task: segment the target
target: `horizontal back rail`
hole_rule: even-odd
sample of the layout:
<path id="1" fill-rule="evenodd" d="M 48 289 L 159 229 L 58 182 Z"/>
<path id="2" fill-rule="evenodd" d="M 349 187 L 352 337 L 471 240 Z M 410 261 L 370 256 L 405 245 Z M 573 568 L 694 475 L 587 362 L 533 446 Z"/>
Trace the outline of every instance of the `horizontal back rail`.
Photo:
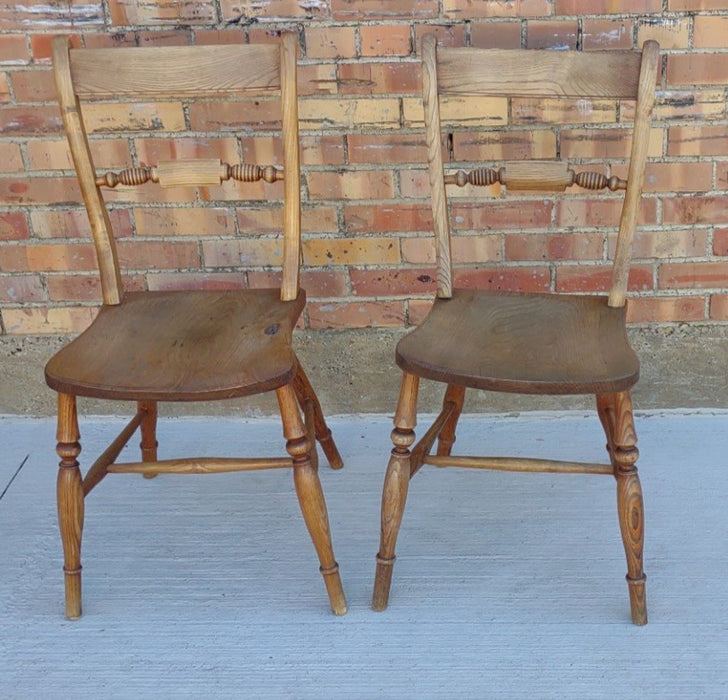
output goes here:
<path id="1" fill-rule="evenodd" d="M 169 96 L 197 96 L 201 94 L 238 93 L 258 93 L 279 89 L 279 48 L 274 45 L 218 45 L 212 46 L 185 46 L 70 50 L 71 71 L 75 92 L 81 98 L 99 97 L 150 96 L 161 98 Z"/>
<path id="2" fill-rule="evenodd" d="M 631 51 L 589 52 L 541 50 L 473 49 L 438 48 L 438 87 L 440 94 L 469 94 L 554 97 L 635 98 L 637 94 L 641 58 L 640 53 Z"/>

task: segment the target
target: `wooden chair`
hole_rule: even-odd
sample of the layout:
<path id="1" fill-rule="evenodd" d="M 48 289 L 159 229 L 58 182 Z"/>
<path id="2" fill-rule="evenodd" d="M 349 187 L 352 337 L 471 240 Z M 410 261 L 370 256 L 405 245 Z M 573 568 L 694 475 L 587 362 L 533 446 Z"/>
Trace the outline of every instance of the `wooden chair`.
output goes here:
<path id="1" fill-rule="evenodd" d="M 332 547 L 326 507 L 318 474 L 315 440 L 319 441 L 332 468 L 341 468 L 342 462 L 314 392 L 292 346 L 292 331 L 305 305 L 305 292 L 299 288 L 300 232 L 300 184 L 296 76 L 296 38 L 287 34 L 279 44 L 99 49 L 71 49 L 63 36 L 53 41 L 54 70 L 64 125 L 92 230 L 102 284 L 103 306 L 91 326 L 52 358 L 46 366 L 46 383 L 58 393 L 58 511 L 64 554 L 66 617 L 77 618 L 81 615 L 81 543 L 85 498 L 108 473 L 136 473 L 149 477 L 164 473 L 213 473 L 291 467 L 302 514 L 317 552 L 333 612 L 344 615 L 346 603 Z M 284 181 L 281 288 L 142 292 L 124 292 L 113 232 L 100 188 L 139 185 L 151 181 L 163 187 L 219 185 L 228 178 L 247 183 Z M 279 96 L 282 118 L 283 168 L 205 160 L 166 162 L 99 174 L 91 158 L 81 102 L 96 99 L 144 100 L 178 98 L 186 102 L 222 95 L 242 97 Z M 277 458 L 205 458 L 157 459 L 157 402 L 226 399 L 276 391 L 288 456 Z M 78 461 L 80 450 L 76 396 L 136 401 L 136 415 L 82 477 Z M 139 427 L 141 435 L 141 462 L 117 463 L 118 454 Z"/>
<path id="2" fill-rule="evenodd" d="M 618 517 L 627 559 L 627 577 L 633 623 L 640 625 L 647 623 L 643 566 L 643 500 L 636 467 L 637 451 L 630 390 L 639 377 L 638 359 L 626 340 L 625 301 L 631 245 L 636 223 L 645 167 L 648 135 L 659 61 L 657 43 L 648 40 L 640 52 L 593 53 L 523 50 L 437 49 L 434 36 L 426 36 L 422 44 L 424 109 L 432 206 L 436 239 L 437 295 L 430 313 L 417 329 L 398 343 L 395 360 L 404 373 L 391 436 L 394 444 L 383 488 L 380 541 L 372 608 L 383 611 L 388 603 L 396 542 L 411 478 L 424 464 L 530 472 L 612 474 L 616 477 Z M 513 293 L 453 287 L 450 232 L 445 185 L 489 185 L 498 182 L 510 190 L 562 190 L 573 184 L 590 189 L 625 190 L 609 296 L 533 293 Z M 636 100 L 636 113 L 627 181 L 594 172 L 574 172 L 567 163 L 555 161 L 507 162 L 499 167 L 446 173 L 443 162 L 439 97 L 465 94 L 559 98 L 608 98 Z M 594 394 L 599 417 L 606 433 L 610 464 L 578 463 L 538 459 L 456 456 L 451 453 L 466 388 L 527 394 Z M 418 388 L 421 377 L 447 384 L 441 413 L 413 448 Z M 431 453 L 437 439 L 436 455 Z"/>

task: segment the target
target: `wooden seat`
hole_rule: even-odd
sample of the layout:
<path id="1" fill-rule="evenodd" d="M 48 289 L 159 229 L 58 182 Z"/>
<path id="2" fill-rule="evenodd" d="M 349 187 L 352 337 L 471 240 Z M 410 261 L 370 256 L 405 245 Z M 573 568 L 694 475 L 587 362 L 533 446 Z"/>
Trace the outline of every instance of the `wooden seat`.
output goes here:
<path id="1" fill-rule="evenodd" d="M 404 371 L 429 379 L 480 389 L 531 394 L 553 394 L 612 393 L 629 389 L 637 380 L 639 373 L 638 359 L 628 343 L 625 331 L 625 307 L 608 307 L 606 297 L 590 296 L 503 293 L 486 290 L 454 289 L 450 299 L 436 299 L 431 311 L 421 325 L 397 345 L 396 362 Z"/>
<path id="2" fill-rule="evenodd" d="M 639 362 L 628 341 L 626 331 L 626 295 L 630 256 L 646 162 L 647 145 L 659 60 L 659 46 L 649 40 L 640 52 L 579 52 L 437 48 L 433 35 L 422 39 L 423 97 L 437 268 L 437 295 L 431 310 L 419 327 L 399 342 L 395 358 L 403 373 L 392 438 L 394 444 L 383 487 L 380 540 L 372 606 L 382 611 L 388 604 L 397 541 L 411 478 L 424 465 L 536 472 L 611 474 L 616 478 L 618 518 L 627 560 L 627 578 L 633 623 L 646 624 L 645 574 L 642 566 L 644 520 L 641 488 L 635 464 L 638 456 L 630 393 L 639 376 Z M 624 193 L 609 296 L 512 292 L 459 288 L 453 282 L 450 224 L 446 186 L 477 188 L 494 185 L 504 187 L 506 192 L 564 192 L 568 186 Z M 445 169 L 442 143 L 455 144 L 451 128 L 443 139 L 440 112 L 442 100 L 461 99 L 465 94 L 511 99 L 501 112 L 513 114 L 513 97 L 637 100 L 627 180 L 554 160 L 515 161 Z M 608 463 L 505 457 L 464 456 L 451 454 L 467 388 L 540 395 L 595 394 L 597 412 L 607 437 Z M 442 410 L 416 443 L 415 439 L 418 388 L 421 378 L 446 384 Z M 484 220 L 488 221 L 488 202 L 483 202 Z"/>
<path id="3" fill-rule="evenodd" d="M 58 513 L 64 553 L 66 615 L 73 620 L 81 615 L 81 544 L 86 496 L 110 473 L 133 473 L 151 477 L 164 473 L 195 474 L 290 467 L 302 513 L 317 553 L 332 609 L 337 615 L 346 613 L 346 603 L 332 546 L 325 501 L 318 475 L 317 440 L 333 468 L 341 468 L 342 462 L 315 393 L 294 351 L 292 333 L 305 305 L 305 292 L 299 288 L 300 242 L 300 177 L 296 78 L 297 39 L 285 34 L 279 44 L 101 49 L 70 49 L 67 38 L 59 37 L 53 41 L 54 71 L 64 125 L 91 227 L 100 273 L 103 305 L 91 326 L 54 356 L 46 366 L 46 383 L 58 393 Z M 236 180 L 243 200 L 246 183 L 283 181 L 283 220 L 280 258 L 269 262 L 281 264 L 281 288 L 137 292 L 125 292 L 109 216 L 101 189 L 142 187 L 151 182 L 163 187 L 206 187 Z M 276 98 L 281 116 L 282 165 L 231 164 L 212 158 L 129 165 L 117 171 L 98 172 L 91 157 L 82 102 L 115 99 L 125 102 L 180 99 L 182 108 L 191 110 L 197 100 L 217 100 L 222 94 L 242 100 Z M 211 400 L 240 397 L 276 391 L 287 455 L 280 457 L 190 457 L 160 460 L 157 449 L 157 402 Z M 77 458 L 81 450 L 76 397 L 136 401 L 136 413 L 119 435 L 82 476 Z M 141 461 L 115 461 L 136 430 L 141 432 Z"/>

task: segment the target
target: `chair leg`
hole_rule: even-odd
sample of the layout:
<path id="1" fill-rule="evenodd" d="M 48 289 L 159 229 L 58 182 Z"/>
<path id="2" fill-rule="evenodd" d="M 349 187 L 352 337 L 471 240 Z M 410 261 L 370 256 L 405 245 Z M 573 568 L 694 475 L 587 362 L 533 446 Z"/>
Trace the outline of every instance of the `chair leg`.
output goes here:
<path id="1" fill-rule="evenodd" d="M 313 413 L 315 435 L 332 469 L 339 469 L 343 467 L 343 462 L 333 439 L 331 431 L 327 425 L 317 396 L 299 361 L 297 373 L 293 381 L 293 387 L 302 409 L 306 414 L 306 404 L 310 403 Z"/>
<path id="2" fill-rule="evenodd" d="M 153 401 L 139 401 L 137 409 L 144 412 L 144 417 L 140 425 L 141 437 L 141 441 L 140 445 L 142 461 L 149 462 L 157 461 L 157 452 L 158 442 L 156 438 L 157 414 L 157 402 Z M 150 473 L 145 473 L 144 478 L 154 478 L 158 474 Z"/>
<path id="3" fill-rule="evenodd" d="M 81 545 L 84 514 L 84 499 L 81 473 L 77 459 L 81 451 L 75 396 L 64 394 L 58 394 L 57 436 L 57 453 L 60 458 L 57 486 L 57 501 L 59 525 L 64 555 L 65 605 L 65 614 L 68 619 L 78 619 L 82 613 L 81 570 Z"/>
<path id="4" fill-rule="evenodd" d="M 389 461 L 382 494 L 380 547 L 378 552 L 372 604 L 373 611 L 382 611 L 387 608 L 395 559 L 395 551 L 396 541 L 403 517 L 411 474 L 411 456 L 410 447 L 415 439 L 416 409 L 419 381 L 417 376 L 404 373 L 394 420 L 395 427 L 390 437 L 394 444 Z"/>
<path id="5" fill-rule="evenodd" d="M 647 623 L 647 616 L 645 587 L 646 577 L 643 570 L 644 513 L 641 485 L 635 464 L 638 458 L 637 440 L 634 424 L 631 397 L 629 392 L 619 392 L 612 397 L 613 409 L 612 458 L 617 485 L 617 498 L 618 516 L 628 567 L 627 579 L 630 598 L 631 616 L 634 624 L 643 625 Z"/>
<path id="6" fill-rule="evenodd" d="M 450 384 L 447 388 L 443 401 L 443 409 L 448 403 L 452 403 L 456 406 L 450 416 L 443 426 L 438 436 L 437 456 L 449 456 L 456 438 L 456 428 L 462 410 L 466 387 L 462 386 Z"/>
<path id="7" fill-rule="evenodd" d="M 286 385 L 276 390 L 282 419 L 284 434 L 287 440 L 286 449 L 293 459 L 294 483 L 302 514 L 320 561 L 320 570 L 324 579 L 333 612 L 338 615 L 347 613 L 347 605 L 340 578 L 338 565 L 334 557 L 326 506 L 323 492 L 317 471 L 310 458 L 310 451 L 313 447 L 306 435 L 306 431 L 301 418 L 293 385 Z"/>

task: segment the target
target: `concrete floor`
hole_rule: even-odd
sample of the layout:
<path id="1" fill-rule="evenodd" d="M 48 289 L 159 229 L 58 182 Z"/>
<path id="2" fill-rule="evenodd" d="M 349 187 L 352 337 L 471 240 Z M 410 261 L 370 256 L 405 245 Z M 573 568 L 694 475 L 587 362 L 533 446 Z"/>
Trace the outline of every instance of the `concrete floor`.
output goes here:
<path id="1" fill-rule="evenodd" d="M 49 419 L 0 418 L 0 560 L 0 693 L 3 698 L 456 698 L 726 698 L 728 688 L 728 412 L 639 412 L 637 420 L 647 518 L 646 561 L 650 623 L 642 629 L 630 625 L 623 553 L 615 515 L 613 479 L 595 476 L 531 475 L 425 468 L 413 481 L 400 539 L 390 609 L 383 614 L 369 611 L 382 480 L 389 450 L 389 417 L 338 417 L 330 421 L 347 466 L 338 473 L 321 466 L 336 550 L 351 611 L 343 619 L 331 615 L 287 471 L 145 479 L 113 474 L 88 497 L 84 535 L 84 618 L 72 623 L 62 617 L 61 553 L 55 515 L 54 425 Z M 596 416 L 579 413 L 464 416 L 455 451 L 470 455 L 486 442 L 491 453 L 602 460 L 604 440 Z M 164 419 L 160 425 L 161 457 L 182 454 L 282 454 L 279 424 L 268 419 Z M 119 430 L 121 420 L 82 419 L 82 457 L 87 465 Z"/>

